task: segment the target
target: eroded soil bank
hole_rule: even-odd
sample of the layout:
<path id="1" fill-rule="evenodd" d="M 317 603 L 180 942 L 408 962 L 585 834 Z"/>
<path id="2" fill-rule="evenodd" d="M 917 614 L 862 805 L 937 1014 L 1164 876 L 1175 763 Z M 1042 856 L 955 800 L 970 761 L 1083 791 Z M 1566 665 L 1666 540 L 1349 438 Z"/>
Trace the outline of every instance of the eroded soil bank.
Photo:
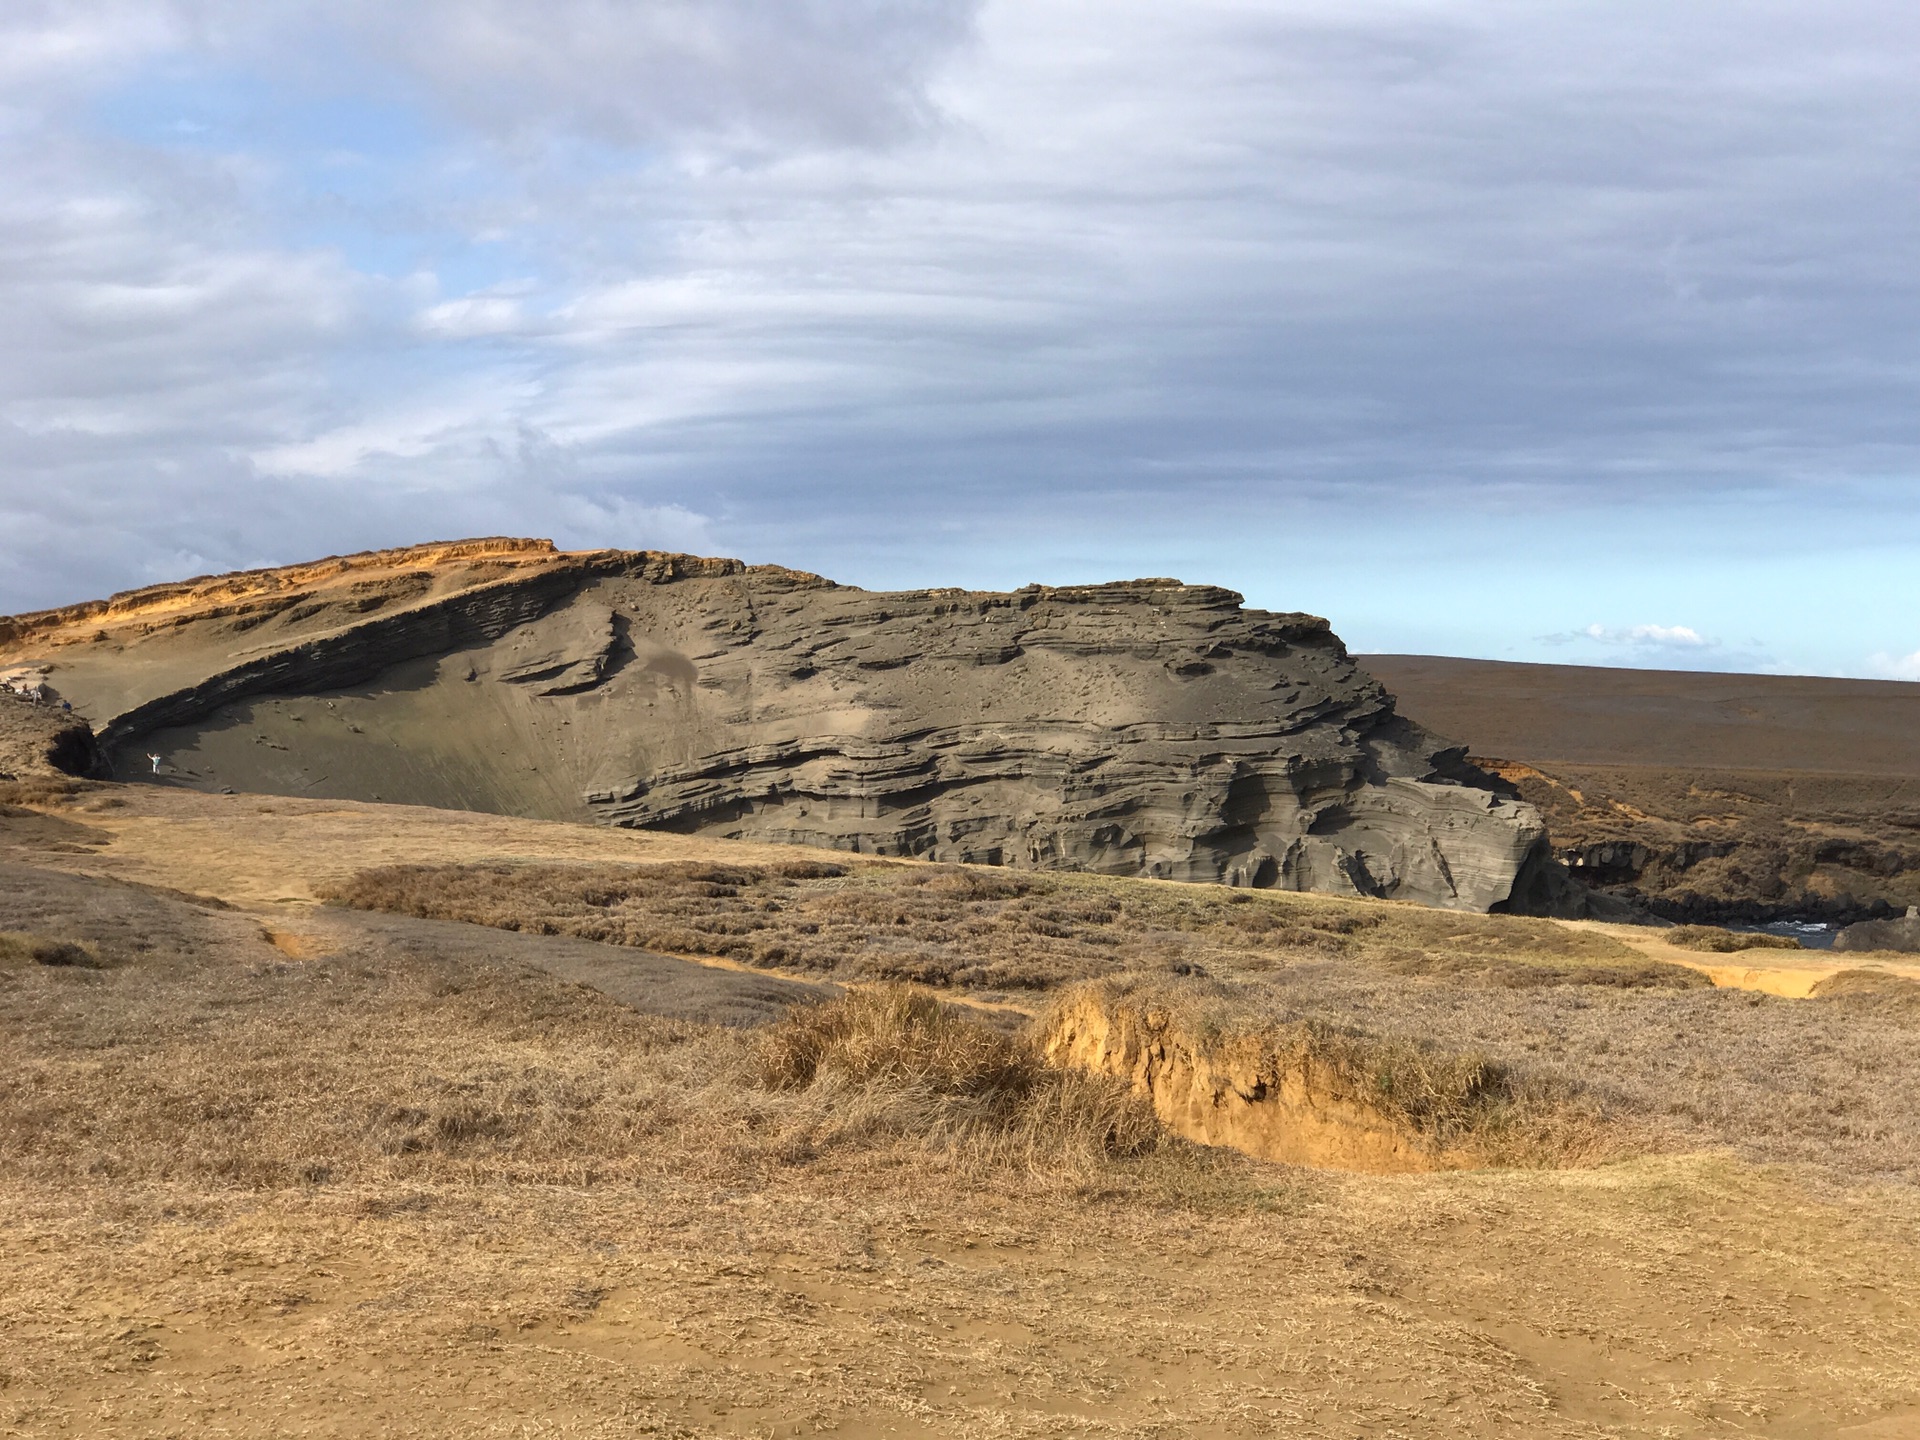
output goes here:
<path id="1" fill-rule="evenodd" d="M 1302 1053 L 1278 1064 L 1249 1045 L 1232 1056 L 1208 1054 L 1175 1027 L 1167 1010 L 1107 1007 L 1088 993 L 1056 1013 L 1046 1037 L 1046 1053 L 1053 1062 L 1127 1078 L 1138 1093 L 1150 1099 L 1159 1120 L 1184 1138 L 1286 1163 L 1378 1174 L 1424 1172 L 1444 1167 L 1444 1157 L 1382 1113 L 1332 1067 Z"/>
<path id="2" fill-rule="evenodd" d="M 1506 1069 L 1482 1055 L 1353 1031 L 1318 1022 L 1268 1017 L 1221 985 L 1119 980 L 1078 987 L 1059 999 L 1041 1019 L 1041 1045 L 1050 1062 L 1126 1079 L 1167 1127 L 1187 1139 L 1282 1163 L 1368 1174 L 1407 1174 L 1486 1166 L 1574 1164 L 1620 1150 L 1625 1139 L 1541 1089 L 1517 1085 Z"/>

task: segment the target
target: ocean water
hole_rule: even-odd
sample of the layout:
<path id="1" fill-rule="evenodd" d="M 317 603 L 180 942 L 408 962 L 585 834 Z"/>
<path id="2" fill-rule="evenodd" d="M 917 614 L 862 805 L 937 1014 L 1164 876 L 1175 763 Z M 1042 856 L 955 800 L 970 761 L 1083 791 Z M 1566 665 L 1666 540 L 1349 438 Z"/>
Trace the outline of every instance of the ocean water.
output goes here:
<path id="1" fill-rule="evenodd" d="M 1731 931 L 1742 933 L 1761 933 L 1791 937 L 1798 940 L 1807 949 L 1830 949 L 1840 926 L 1825 922 L 1776 921 L 1756 924 L 1732 924 L 1724 927 Z"/>

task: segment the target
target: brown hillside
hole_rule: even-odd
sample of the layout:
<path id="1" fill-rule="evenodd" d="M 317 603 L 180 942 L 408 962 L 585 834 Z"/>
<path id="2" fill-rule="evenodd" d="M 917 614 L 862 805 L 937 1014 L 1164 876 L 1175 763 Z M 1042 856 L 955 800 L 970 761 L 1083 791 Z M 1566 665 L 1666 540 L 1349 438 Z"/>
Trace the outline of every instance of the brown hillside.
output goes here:
<path id="1" fill-rule="evenodd" d="M 1555 853 L 1587 881 L 1682 920 L 1861 919 L 1920 902 L 1920 685 L 1891 682 L 1533 665 L 1417 656 L 1367 656 L 1362 663 L 1398 696 L 1403 713 L 1464 740 L 1546 816 Z"/>
<path id="2" fill-rule="evenodd" d="M 1676 769 L 1796 771 L 1920 779 L 1920 684 L 1886 681 L 1527 664 L 1427 656 L 1369 655 L 1355 658 L 1399 698 L 1403 712 L 1468 744 L 1474 752 L 1546 765 L 1641 766 Z"/>

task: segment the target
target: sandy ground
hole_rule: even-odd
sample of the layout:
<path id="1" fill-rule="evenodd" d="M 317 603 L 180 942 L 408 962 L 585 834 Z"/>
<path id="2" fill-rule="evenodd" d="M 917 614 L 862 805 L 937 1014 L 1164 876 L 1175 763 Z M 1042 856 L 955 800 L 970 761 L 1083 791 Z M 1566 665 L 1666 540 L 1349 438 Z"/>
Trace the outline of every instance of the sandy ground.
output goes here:
<path id="1" fill-rule="evenodd" d="M 0 1435 L 891 1436 L 1731 1436 L 1920 1438 L 1920 1205 L 1914 1190 L 1701 1154 L 1647 1158 L 1590 1170 L 1359 1177 L 1237 1161 L 1212 1188 L 1160 1194 L 1130 1180 L 1061 1182 L 1023 1172 L 959 1172 L 905 1152 L 713 1179 L 670 1168 L 651 1181 L 571 1185 L 454 1178 L 286 1186 L 0 1176 Z M 312 886 L 369 865 L 421 860 L 670 858 L 751 848 L 468 814 L 145 790 L 98 793 L 13 827 L 18 860 L 224 899 L 238 965 L 298 967 L 357 943 L 345 920 L 311 908 Z M 574 1044 L 561 1029 L 537 1042 L 559 1067 Z M 1656 957 L 1718 967 L 1732 960 L 1681 952 Z M 389 954 L 437 934 L 400 928 Z M 104 1065 L 112 1056 L 76 1052 L 63 1066 Z M 549 967 L 551 986 L 596 983 Z"/>
<path id="2" fill-rule="evenodd" d="M 1262 1436 L 1920 1436 L 1912 1216 L 1877 1199 L 1815 1205 L 1779 1181 L 1702 1157 L 1570 1175 L 1478 1175 L 1367 1182 L 1280 1172 L 1263 1210 L 1220 1215 L 996 1198 L 476 1190 L 248 1195 L 9 1191 L 4 1205 L 9 1387 L 0 1390 L 0 1433 L 97 1435 Z"/>
<path id="3" fill-rule="evenodd" d="M 1877 952 L 1848 952 L 1758 949 L 1730 954 L 1707 954 L 1668 942 L 1660 929 L 1589 921 L 1568 921 L 1561 924 L 1613 937 L 1651 960 L 1687 966 L 1709 976 L 1716 986 L 1749 990 L 1789 998 L 1807 998 L 1821 981 L 1842 971 L 1871 970 L 1920 981 L 1920 958 Z"/>
<path id="4" fill-rule="evenodd" d="M 602 861 L 786 858 L 786 848 L 421 807 L 254 796 L 217 796 L 183 788 L 133 785 L 101 792 L 60 813 L 71 828 L 48 859 L 68 868 L 208 895 L 247 907 L 301 911 L 316 905 L 314 888 L 372 866 L 424 862 L 459 863 L 483 860 Z"/>

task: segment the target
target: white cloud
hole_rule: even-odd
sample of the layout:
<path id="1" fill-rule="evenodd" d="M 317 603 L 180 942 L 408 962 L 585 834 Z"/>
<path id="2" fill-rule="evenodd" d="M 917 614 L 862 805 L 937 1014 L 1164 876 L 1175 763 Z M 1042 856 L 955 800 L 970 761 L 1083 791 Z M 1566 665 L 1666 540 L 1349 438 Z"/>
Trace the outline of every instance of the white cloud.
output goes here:
<path id="1" fill-rule="evenodd" d="M 931 119 L 924 83 L 937 63 L 968 35 L 980 0 L 508 0 L 336 0 L 320 14 L 297 0 L 172 0 L 168 8 L 204 48 L 322 86 L 337 85 L 341 67 L 384 67 L 468 128 L 517 147 L 581 138 L 619 146 L 701 143 L 727 154 L 780 152 L 798 145 L 887 144 Z"/>
<path id="2" fill-rule="evenodd" d="M 964 532 L 982 555 L 1035 534 L 1097 567 L 1096 533 L 1207 557 L 1229 542 L 1287 559 L 1329 543 L 1300 529 L 1302 495 L 1352 534 L 1416 536 L 1439 513 L 1498 534 L 1501 513 L 1570 501 L 1658 507 L 1701 490 L 1807 491 L 1799 531 L 1845 531 L 1841 483 L 1920 469 L 1920 422 L 1908 401 L 1920 347 L 1920 288 L 1909 285 L 1910 198 L 1885 180 L 1920 165 L 1920 13 L 1876 3 L 1544 6 L 1513 0 L 1192 0 L 798 0 L 340 0 L 18 0 L 0 24 L 0 519 L 34 554 L 0 575 L 0 609 L 87 594 L 187 551 L 214 565 L 473 529 L 667 536 L 819 568 Z M 1632 624 L 1573 633 L 1592 653 L 1722 665 L 1737 659 L 1682 597 L 1698 626 Z M 1604 595 L 1610 558 L 1569 552 L 1564 584 Z M 1836 655 L 1884 642 L 1834 628 Z"/>
<path id="3" fill-rule="evenodd" d="M 1645 624 L 1614 628 L 1595 623 L 1584 628 L 1579 635 L 1604 644 L 1692 650 L 1716 648 L 1719 642 L 1705 638 L 1692 627 Z"/>
<path id="4" fill-rule="evenodd" d="M 1579 663 L 1698 670 L 1779 673 L 1782 668 L 1763 640 L 1755 637 L 1744 645 L 1732 646 L 1694 626 L 1647 623 L 1612 626 L 1598 622 L 1574 630 L 1534 636 L 1534 642 L 1552 648 L 1540 658 L 1548 658 L 1552 651 L 1571 647 Z"/>
<path id="5" fill-rule="evenodd" d="M 712 517 L 676 504 L 653 506 L 636 504 L 620 496 L 568 496 L 553 520 L 556 540 L 565 548 L 610 548 L 647 549 L 700 554 L 716 554 Z"/>
<path id="6" fill-rule="evenodd" d="M 476 294 L 430 306 L 419 314 L 418 321 L 421 329 L 435 336 L 453 339 L 508 335 L 528 332 L 532 321 L 520 299 L 507 296 Z"/>
<path id="7" fill-rule="evenodd" d="M 1920 649 L 1904 656 L 1878 652 L 1870 656 L 1868 662 L 1869 673 L 1880 678 L 1905 681 L 1920 681 Z"/>

